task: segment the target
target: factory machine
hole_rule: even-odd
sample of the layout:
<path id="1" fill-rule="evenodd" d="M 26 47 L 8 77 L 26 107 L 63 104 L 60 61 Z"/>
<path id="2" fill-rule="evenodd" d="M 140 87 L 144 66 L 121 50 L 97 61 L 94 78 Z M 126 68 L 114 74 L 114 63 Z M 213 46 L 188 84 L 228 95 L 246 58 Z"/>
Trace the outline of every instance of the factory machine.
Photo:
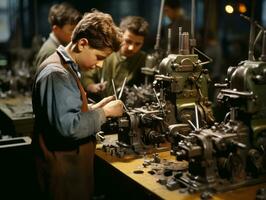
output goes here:
<path id="1" fill-rule="evenodd" d="M 193 190 L 200 191 L 211 189 L 215 191 L 222 191 L 231 190 L 242 186 L 260 183 L 266 181 L 266 103 L 266 98 L 265 94 L 266 86 L 266 30 L 248 17 L 244 17 L 251 22 L 250 43 L 248 60 L 240 62 L 238 66 L 228 67 L 227 77 L 225 83 L 215 85 L 221 88 L 217 98 L 218 101 L 228 106 L 229 111 L 224 118 L 223 122 L 214 124 L 211 128 L 203 128 L 197 123 L 193 131 L 184 131 L 184 126 L 177 124 L 169 126 L 170 134 L 172 138 L 172 154 L 175 155 L 177 160 L 184 160 L 188 161 L 188 171 L 179 174 L 169 181 L 166 185 L 169 189 L 175 189 L 184 186 Z M 262 51 L 261 56 L 256 60 L 254 56 L 254 47 L 261 37 L 263 35 L 262 44 Z M 254 41 L 255 27 L 259 27 L 260 31 Z M 195 111 L 199 110 L 196 105 Z M 198 116 L 196 121 L 200 120 Z"/>
<path id="2" fill-rule="evenodd" d="M 189 34 L 186 32 L 182 33 L 180 28 L 180 45 L 179 54 L 170 54 L 165 58 L 161 62 L 159 67 L 160 71 L 159 74 L 155 75 L 155 80 L 154 84 L 160 92 L 160 97 L 176 107 L 176 116 L 177 122 L 182 123 L 188 123 L 188 120 L 195 122 L 194 113 L 194 106 L 197 105 L 200 112 L 200 122 L 204 122 L 203 126 L 213 123 L 214 119 L 212 113 L 211 106 L 211 102 L 208 101 L 208 84 L 210 80 L 207 70 L 203 69 L 203 65 L 209 63 L 209 61 L 205 62 L 201 62 L 198 57 L 198 54 L 194 54 L 194 47 L 190 48 L 189 43 L 194 40 L 189 40 Z"/>
<path id="3" fill-rule="evenodd" d="M 169 116 L 169 110 L 167 110 L 165 106 L 159 102 L 126 111 L 122 117 L 109 119 L 106 124 L 104 124 L 102 129 L 104 133 L 112 132 L 113 133 L 117 133 L 119 139 L 113 143 L 103 143 L 103 150 L 109 151 L 117 156 L 122 157 L 126 154 L 130 154 L 133 152 L 139 154 L 149 151 L 152 149 L 162 149 L 160 145 L 166 142 L 167 138 L 167 128 L 169 124 L 166 123 L 167 116 Z"/>
<path id="4" fill-rule="evenodd" d="M 152 97 L 144 94 L 142 91 L 152 91 L 152 88 L 159 92 L 160 101 L 163 102 L 171 107 L 176 119 L 170 122 L 171 124 L 175 121 L 179 123 L 188 123 L 188 120 L 194 122 L 195 122 L 194 107 L 196 103 L 199 110 L 199 115 L 201 126 L 210 126 L 214 121 L 214 119 L 211 107 L 211 103 L 208 99 L 208 83 L 210 83 L 210 78 L 207 70 L 202 67 L 213 60 L 196 48 L 196 42 L 194 35 L 195 1 L 192 0 L 191 35 L 187 32 L 182 32 L 182 27 L 179 27 L 179 45 L 178 54 L 171 54 L 171 30 L 168 31 L 168 47 L 164 59 L 159 50 L 161 22 L 162 9 L 160 12 L 159 22 L 154 53 L 147 56 L 145 67 L 142 70 L 146 77 L 145 85 L 133 90 L 136 92 L 127 99 L 140 99 L 145 102 L 154 101 Z M 148 82 L 149 76 L 153 76 L 153 84 L 147 84 Z M 199 59 L 200 56 L 206 59 L 204 62 Z M 148 94 L 153 94 L 153 92 L 145 92 Z M 162 1 L 161 10 L 163 6 L 164 1 Z M 139 102 L 137 105 L 141 105 Z"/>
<path id="5" fill-rule="evenodd" d="M 194 35 L 195 7 L 195 1 L 192 0 L 191 32 L 191 35 L 187 32 L 182 32 L 182 27 L 179 27 L 179 31 L 178 54 L 171 54 L 171 49 L 167 49 L 168 55 L 159 63 L 159 73 L 155 75 L 155 80 L 154 85 L 160 92 L 160 99 L 176 107 L 175 112 L 177 123 L 186 123 L 195 122 L 195 105 L 197 105 L 199 112 L 199 121 L 201 122 L 201 126 L 210 126 L 214 121 L 211 107 L 211 103 L 208 99 L 208 84 L 210 81 L 208 70 L 203 67 L 206 64 L 212 62 L 212 59 L 196 48 L 196 41 Z M 204 58 L 207 61 L 200 61 L 200 56 Z"/>

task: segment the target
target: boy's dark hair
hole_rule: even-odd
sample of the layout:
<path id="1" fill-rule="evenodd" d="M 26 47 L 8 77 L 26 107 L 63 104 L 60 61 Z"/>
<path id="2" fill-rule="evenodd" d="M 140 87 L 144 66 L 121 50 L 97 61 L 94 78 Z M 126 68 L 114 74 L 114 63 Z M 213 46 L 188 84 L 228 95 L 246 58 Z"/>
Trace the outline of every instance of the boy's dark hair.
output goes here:
<path id="1" fill-rule="evenodd" d="M 119 28 L 115 25 L 111 15 L 102 12 L 96 11 L 92 11 L 94 12 L 87 13 L 83 16 L 82 20 L 78 23 L 72 34 L 72 42 L 75 43 L 81 38 L 85 38 L 89 41 L 89 45 L 93 48 L 98 49 L 110 48 L 114 51 L 118 51 L 120 49 L 120 45 L 122 40 L 122 34 Z"/>
<path id="2" fill-rule="evenodd" d="M 164 6 L 167 6 L 173 9 L 176 9 L 181 7 L 180 2 L 179 0 L 165 0 Z"/>
<path id="3" fill-rule="evenodd" d="M 120 27 L 123 32 L 126 32 L 124 31 L 128 30 L 133 33 L 137 35 L 140 35 L 145 37 L 148 33 L 148 29 L 149 25 L 147 21 L 143 18 L 139 16 L 127 16 L 121 20 Z"/>
<path id="4" fill-rule="evenodd" d="M 56 25 L 60 27 L 62 27 L 67 24 L 74 25 L 75 25 L 80 21 L 82 17 L 81 13 L 69 4 L 64 2 L 65 3 L 57 4 L 53 5 L 50 9 L 49 11 L 48 20 L 51 26 Z"/>

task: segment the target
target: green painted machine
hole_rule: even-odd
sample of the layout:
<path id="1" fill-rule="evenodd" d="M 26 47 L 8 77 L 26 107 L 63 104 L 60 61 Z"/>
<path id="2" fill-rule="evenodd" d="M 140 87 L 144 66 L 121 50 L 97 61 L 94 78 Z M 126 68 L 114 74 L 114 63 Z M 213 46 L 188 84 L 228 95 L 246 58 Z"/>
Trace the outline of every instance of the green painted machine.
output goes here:
<path id="1" fill-rule="evenodd" d="M 215 124 L 209 128 L 204 128 L 197 125 L 195 129 L 189 133 L 182 131 L 183 127 L 179 124 L 169 125 L 170 135 L 172 138 L 171 149 L 177 160 L 185 160 L 189 163 L 188 170 L 181 174 L 171 182 L 167 183 L 168 188 L 175 189 L 183 185 L 196 191 L 204 191 L 213 190 L 213 192 L 220 192 L 235 189 L 243 186 L 252 185 L 265 182 L 266 178 L 266 80 L 266 32 L 263 27 L 246 17 L 251 23 L 251 31 L 250 35 L 248 60 L 240 62 L 238 66 L 228 67 L 226 82 L 222 84 L 216 84 L 216 86 L 221 88 L 217 98 L 218 102 L 225 104 L 230 110 L 225 116 L 223 121 Z M 254 47 L 262 36 L 262 52 L 260 57 L 256 59 L 254 55 Z M 255 26 L 259 27 L 260 30 L 255 40 Z M 197 116 L 196 122 L 200 120 Z"/>
<path id="2" fill-rule="evenodd" d="M 172 104 L 176 106 L 176 115 L 177 123 L 182 123 L 195 122 L 195 105 L 197 105 L 201 126 L 210 125 L 215 121 L 212 113 L 211 104 L 208 100 L 208 83 L 211 81 L 207 70 L 203 68 L 203 65 L 210 63 L 211 59 L 206 55 L 197 49 L 195 47 L 196 42 L 193 38 L 193 31 L 192 34 L 192 39 L 189 38 L 189 32 L 182 32 L 181 26 L 179 29 L 179 45 L 178 54 L 170 54 L 162 60 L 159 66 L 159 74 L 155 75 L 155 83 L 157 90 L 160 90 L 160 96 L 162 101 L 170 102 Z M 200 61 L 198 52 L 199 53 L 209 60 L 204 62 Z"/>
<path id="3" fill-rule="evenodd" d="M 240 62 L 238 66 L 229 67 L 227 72 L 227 76 L 225 84 L 218 85 L 222 88 L 217 98 L 217 100 L 223 103 L 226 103 L 233 107 L 237 108 L 238 112 L 238 118 L 244 122 L 248 126 L 250 130 L 250 135 L 253 139 L 252 141 L 255 146 L 259 147 L 263 144 L 263 148 L 266 148 L 266 83 L 266 32 L 264 28 L 255 22 L 251 20 L 248 17 L 244 16 L 243 17 L 251 22 L 250 41 L 248 59 L 244 61 Z M 255 58 L 254 53 L 254 47 L 261 37 L 262 39 L 262 45 L 261 54 L 259 58 Z M 254 35 L 257 26 L 260 30 L 255 39 Z"/>

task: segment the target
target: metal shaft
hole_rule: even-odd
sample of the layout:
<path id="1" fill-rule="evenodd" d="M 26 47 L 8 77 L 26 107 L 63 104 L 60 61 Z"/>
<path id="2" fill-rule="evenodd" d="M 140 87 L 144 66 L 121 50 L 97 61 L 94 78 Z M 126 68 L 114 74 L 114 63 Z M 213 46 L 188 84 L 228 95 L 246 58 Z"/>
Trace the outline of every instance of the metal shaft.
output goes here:
<path id="1" fill-rule="evenodd" d="M 251 7 L 251 16 L 250 31 L 249 44 L 248 59 L 248 60 L 253 61 L 254 59 L 254 50 L 253 46 L 255 35 L 255 31 L 254 16 L 255 1 L 252 1 L 251 4 L 252 4 Z"/>
<path id="2" fill-rule="evenodd" d="M 184 55 L 190 54 L 189 53 L 189 33 L 187 32 L 183 32 L 182 35 L 181 46 L 180 53 Z"/>
<path id="3" fill-rule="evenodd" d="M 127 77 L 125 77 L 123 83 L 119 94 L 118 99 L 121 99 L 123 92 L 127 79 Z"/>
<path id="4" fill-rule="evenodd" d="M 266 62 L 266 32 L 264 29 L 263 34 L 263 42 L 262 47 L 261 60 L 264 62 Z"/>
<path id="5" fill-rule="evenodd" d="M 182 27 L 179 27 L 178 30 L 178 51 L 180 54 L 181 49 L 182 37 Z"/>
<path id="6" fill-rule="evenodd" d="M 194 49 L 196 41 L 195 40 L 195 29 L 194 31 L 195 27 L 195 11 L 196 13 L 195 4 L 195 0 L 192 0 L 191 11 L 191 43 L 194 43 L 192 44 L 194 45 L 191 44 L 191 54 L 194 54 Z"/>
<path id="7" fill-rule="evenodd" d="M 195 0 L 192 0 L 191 4 L 192 3 L 191 7 L 192 5 L 191 10 L 191 39 L 194 39 L 195 37 L 195 33 L 194 28 L 195 24 L 194 26 L 195 22 L 195 10 L 196 12 L 195 5 Z"/>
<path id="8" fill-rule="evenodd" d="M 195 116 L 196 124 L 196 128 L 199 129 L 199 123 L 198 110 L 196 103 L 195 105 Z"/>
<path id="9" fill-rule="evenodd" d="M 114 95 L 117 101 L 117 99 L 118 99 L 115 86 L 114 81 L 112 78 L 112 85 L 114 93 Z"/>
<path id="10" fill-rule="evenodd" d="M 155 47 L 154 48 L 155 50 L 159 50 L 160 40 L 161 25 L 162 23 L 163 9 L 165 0 L 161 0 L 161 4 L 160 9 L 159 18 L 157 30 L 156 41 Z"/>
<path id="11" fill-rule="evenodd" d="M 172 39 L 171 32 L 171 28 L 168 28 L 168 37 L 167 46 L 167 50 L 166 54 L 169 55 L 171 52 L 171 37 Z"/>

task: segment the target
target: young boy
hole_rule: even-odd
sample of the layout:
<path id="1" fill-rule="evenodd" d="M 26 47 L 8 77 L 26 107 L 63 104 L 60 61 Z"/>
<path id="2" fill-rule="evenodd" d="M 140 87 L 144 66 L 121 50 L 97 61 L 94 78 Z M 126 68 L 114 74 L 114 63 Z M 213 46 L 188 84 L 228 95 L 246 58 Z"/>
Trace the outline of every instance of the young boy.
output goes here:
<path id="1" fill-rule="evenodd" d="M 116 100 L 111 96 L 104 99 L 95 105 L 88 107 L 86 95 L 79 79 L 80 75 L 80 70 L 89 70 L 96 67 L 100 67 L 104 59 L 114 51 L 116 51 L 120 48 L 121 36 L 120 30 L 116 27 L 110 15 L 95 11 L 94 12 L 86 14 L 73 31 L 72 40 L 66 47 L 59 46 L 55 53 L 46 59 L 37 70 L 32 94 L 33 108 L 35 116 L 35 129 L 34 133 L 33 144 L 35 151 L 38 179 L 40 184 L 41 196 L 45 199 L 58 199 L 62 200 L 71 199 L 88 200 L 92 196 L 93 188 L 93 163 L 95 147 L 95 134 L 99 131 L 102 124 L 106 121 L 106 117 L 121 116 L 123 112 L 123 104 L 120 100 Z"/>

